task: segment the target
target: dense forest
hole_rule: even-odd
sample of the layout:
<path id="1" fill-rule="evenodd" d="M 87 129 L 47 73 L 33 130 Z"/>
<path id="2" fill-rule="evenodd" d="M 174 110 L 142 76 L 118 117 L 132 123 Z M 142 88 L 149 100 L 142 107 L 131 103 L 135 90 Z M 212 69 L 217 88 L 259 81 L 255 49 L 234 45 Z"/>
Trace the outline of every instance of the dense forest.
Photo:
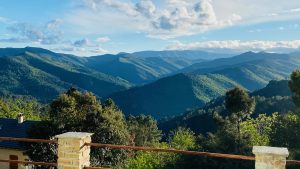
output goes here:
<path id="1" fill-rule="evenodd" d="M 18 97 L 4 98 L 0 100 L 1 107 L 0 111 L 1 117 L 14 118 L 22 111 L 28 119 L 41 121 L 28 131 L 29 137 L 34 138 L 52 139 L 57 134 L 70 131 L 94 132 L 93 142 L 127 145 L 144 146 L 185 150 L 251 155 L 253 145 L 261 145 L 281 147 L 288 147 L 290 154 L 289 159 L 300 159 L 300 148 L 297 144 L 300 140 L 299 134 L 300 126 L 299 108 L 300 88 L 300 70 L 295 70 L 288 81 L 272 81 L 264 88 L 251 93 L 239 87 L 235 87 L 227 91 L 224 96 L 212 101 L 202 108 L 189 111 L 185 114 L 157 122 L 153 117 L 143 115 L 131 116 L 125 116 L 112 99 L 100 101 L 93 93 L 79 90 L 73 87 L 61 94 L 49 104 L 42 104 L 31 98 Z M 182 168 L 191 169 L 195 168 L 228 169 L 253 168 L 253 162 L 208 158 L 210 157 L 196 157 L 163 153 L 135 152 L 120 150 L 112 150 L 107 148 L 99 149 L 94 148 L 91 153 L 93 166 L 110 166 L 116 168 L 141 169 L 171 169 Z M 40 161 L 55 162 L 57 158 L 55 154 L 57 147 L 44 144 L 26 144 L 26 152 L 33 161 Z"/>

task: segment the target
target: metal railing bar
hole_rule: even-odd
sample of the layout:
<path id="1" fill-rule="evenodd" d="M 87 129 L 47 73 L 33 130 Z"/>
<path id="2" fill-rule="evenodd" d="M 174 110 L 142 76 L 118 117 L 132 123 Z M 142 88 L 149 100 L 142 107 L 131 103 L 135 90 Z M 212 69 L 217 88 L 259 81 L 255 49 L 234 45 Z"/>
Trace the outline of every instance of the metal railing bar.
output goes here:
<path id="1" fill-rule="evenodd" d="M 0 141 L 15 141 L 24 142 L 28 142 L 43 143 L 56 144 L 58 143 L 57 140 L 53 140 L 39 139 L 34 139 L 24 138 L 20 138 L 4 137 L 0 137 Z"/>
<path id="2" fill-rule="evenodd" d="M 180 154 L 187 155 L 200 156 L 204 156 L 220 158 L 236 159 L 245 160 L 255 160 L 255 157 L 253 156 L 238 155 L 230 154 L 214 153 L 206 152 L 188 151 L 179 150 L 171 149 L 154 148 L 148 147 L 130 146 L 117 145 L 107 144 L 90 143 L 86 143 L 85 145 L 93 147 L 107 148 L 116 149 L 126 149 L 135 150 L 157 152 L 163 152 Z"/>
<path id="3" fill-rule="evenodd" d="M 83 169 L 110 169 L 112 168 L 99 167 L 86 167 Z"/>
<path id="4" fill-rule="evenodd" d="M 55 163 L 39 162 L 26 161 L 18 160 L 0 160 L 0 162 L 13 163 L 30 164 L 34 165 L 49 166 L 55 167 L 58 165 Z"/>
<path id="5" fill-rule="evenodd" d="M 300 164 L 300 161 L 298 160 L 286 160 L 286 163 L 289 164 Z"/>

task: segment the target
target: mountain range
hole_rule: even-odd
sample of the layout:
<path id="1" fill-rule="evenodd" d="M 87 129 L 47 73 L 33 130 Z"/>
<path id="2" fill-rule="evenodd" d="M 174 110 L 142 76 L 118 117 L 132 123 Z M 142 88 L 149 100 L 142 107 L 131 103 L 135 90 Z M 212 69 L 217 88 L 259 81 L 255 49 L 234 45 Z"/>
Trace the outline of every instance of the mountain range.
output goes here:
<path id="1" fill-rule="evenodd" d="M 156 51 L 149 51 L 133 53 L 122 53 L 115 55 L 105 55 L 89 57 L 80 57 L 72 55 L 57 53 L 41 48 L 28 47 L 24 48 L 1 48 L 0 51 L 0 95 L 29 95 L 34 97 L 43 102 L 47 102 L 54 98 L 60 93 L 64 91 L 71 86 L 75 86 L 80 89 L 90 91 L 94 93 L 101 98 L 106 97 L 116 92 L 125 90 L 130 88 L 130 87 L 156 80 L 162 77 L 173 73 L 187 66 L 203 61 L 213 54 L 199 51 L 187 51 L 183 52 L 179 51 L 166 51 L 162 52 Z M 229 55 L 216 54 L 217 57 L 228 57 Z"/>
<path id="2" fill-rule="evenodd" d="M 292 71 L 300 67 L 300 57 L 287 54 L 282 54 L 259 52 L 260 53 L 248 52 L 233 57 L 217 59 L 194 64 L 181 70 L 183 73 L 161 79 L 153 83 L 142 86 L 132 88 L 128 90 L 115 93 L 111 96 L 120 107 L 126 114 L 144 114 L 151 115 L 157 118 L 173 115 L 177 115 L 184 112 L 189 109 L 201 107 L 211 100 L 224 94 L 229 89 L 235 86 L 239 86 L 249 91 L 252 91 L 260 89 L 264 87 L 272 80 L 277 80 L 288 79 Z"/>
<path id="3" fill-rule="evenodd" d="M 202 107 L 207 103 L 216 98 L 223 95 L 228 90 L 235 86 L 239 86 L 251 92 L 265 87 L 272 80 L 278 80 L 287 79 L 292 71 L 300 67 L 300 60 L 299 53 L 287 54 L 283 54 L 260 52 L 247 52 L 239 55 L 211 53 L 200 51 L 146 51 L 131 53 L 121 53 L 114 55 L 109 54 L 97 56 L 85 57 L 80 57 L 73 55 L 57 53 L 41 48 L 25 47 L 27 48 L 0 48 L 0 95 L 27 95 L 32 96 L 43 102 L 48 102 L 55 98 L 58 94 L 73 86 L 83 90 L 91 91 L 99 97 L 103 99 L 108 98 L 112 98 L 123 112 L 127 115 L 132 114 L 136 115 L 141 114 L 151 115 L 158 119 L 165 117 L 175 116 L 189 110 Z M 268 91 L 261 90 L 260 93 L 268 93 Z M 281 82 L 283 86 L 286 82 Z"/>

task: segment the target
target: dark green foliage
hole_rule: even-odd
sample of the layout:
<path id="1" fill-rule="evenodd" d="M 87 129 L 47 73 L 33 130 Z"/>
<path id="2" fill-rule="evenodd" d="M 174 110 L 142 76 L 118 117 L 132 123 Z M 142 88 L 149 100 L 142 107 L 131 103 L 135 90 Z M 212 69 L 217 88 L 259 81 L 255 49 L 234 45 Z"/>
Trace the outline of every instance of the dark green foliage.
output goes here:
<path id="1" fill-rule="evenodd" d="M 158 130 L 157 123 L 151 116 L 143 116 L 145 115 L 134 116 L 130 115 L 127 120 L 128 127 L 130 134 L 132 142 L 137 146 L 150 146 L 156 144 L 160 141 L 162 134 L 160 130 Z"/>
<path id="2" fill-rule="evenodd" d="M 176 128 L 179 126 L 184 126 L 188 128 L 191 128 L 194 132 L 199 133 L 206 134 L 207 132 L 211 132 L 215 131 L 216 127 L 215 123 L 212 119 L 213 112 L 218 112 L 222 115 L 226 116 L 228 113 L 225 108 L 224 97 L 220 97 L 208 103 L 202 108 L 192 110 L 188 111 L 182 115 L 161 120 L 159 123 L 159 128 L 166 132 Z M 279 112 L 281 114 L 287 113 L 288 111 L 293 110 L 295 106 L 290 96 L 278 96 L 280 92 L 287 87 L 283 85 L 279 85 L 276 91 L 274 89 L 271 93 L 267 94 L 273 97 L 255 96 L 256 106 L 252 116 L 255 117 L 262 113 L 267 113 L 265 114 L 270 115 L 275 112 Z M 251 97 L 255 94 L 250 93 Z M 269 84 L 268 86 L 265 88 L 269 88 Z M 266 89 L 261 89 L 267 91 Z M 280 87 L 284 89 L 278 88 Z"/>
<path id="3" fill-rule="evenodd" d="M 238 122 L 245 120 L 243 119 L 249 118 L 251 114 L 252 114 L 255 107 L 255 101 L 254 99 L 249 97 L 248 93 L 242 89 L 238 87 L 235 87 L 235 88 L 227 92 L 226 91 L 225 102 L 225 106 L 228 112 L 230 113 L 229 116 L 236 116 Z"/>
<path id="4" fill-rule="evenodd" d="M 300 107 L 300 85 L 299 87 L 300 81 L 300 70 L 298 69 L 294 71 L 291 75 L 291 80 L 289 81 L 289 85 L 290 89 L 293 93 L 293 98 L 294 104 L 298 107 Z"/>
<path id="5" fill-rule="evenodd" d="M 270 115 L 275 112 L 279 112 L 280 114 L 284 114 L 291 110 L 293 110 L 295 107 L 291 97 L 287 96 L 281 97 L 283 96 L 278 96 L 268 97 L 270 98 L 257 96 L 255 98 L 256 102 L 256 106 L 255 111 L 253 114 L 253 117 L 257 117 L 259 114 L 264 113 L 268 115 Z"/>
<path id="6" fill-rule="evenodd" d="M 275 80 L 271 80 L 266 87 L 263 88 L 255 91 L 250 95 L 257 96 L 271 97 L 274 96 L 291 96 L 292 94 L 289 88 L 288 84 L 288 80 L 281 80 L 279 81 Z"/>
<path id="7" fill-rule="evenodd" d="M 25 153 L 29 156 L 31 160 L 39 162 L 56 162 L 57 158 L 56 153 L 57 155 L 57 146 L 53 144 L 43 143 L 26 143 L 26 149 Z M 49 140 L 54 138 L 52 137 L 59 133 L 59 130 L 56 125 L 55 125 L 50 121 L 41 121 L 32 127 L 28 132 L 28 137 L 30 138 L 43 139 Z M 42 166 L 41 167 L 35 166 L 36 169 L 50 169 L 50 167 Z"/>
<path id="8" fill-rule="evenodd" d="M 0 98 L 0 118 L 17 118 L 17 117 L 20 113 L 24 115 L 27 121 L 28 120 L 39 120 L 45 118 L 47 115 L 42 111 L 45 111 L 45 106 L 36 101 L 36 100 L 32 98 L 17 96 L 13 96 L 15 97 L 4 98 Z"/>

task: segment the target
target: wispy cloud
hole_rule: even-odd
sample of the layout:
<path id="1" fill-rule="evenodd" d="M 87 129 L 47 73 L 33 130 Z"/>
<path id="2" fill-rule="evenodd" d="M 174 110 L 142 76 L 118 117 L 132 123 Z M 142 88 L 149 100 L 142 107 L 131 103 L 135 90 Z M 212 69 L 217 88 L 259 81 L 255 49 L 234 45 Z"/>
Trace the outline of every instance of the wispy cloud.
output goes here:
<path id="1" fill-rule="evenodd" d="M 104 37 L 100 37 L 96 39 L 96 42 L 103 43 L 105 43 L 110 41 L 112 40 L 108 37 L 106 36 Z"/>
<path id="2" fill-rule="evenodd" d="M 47 45 L 53 44 L 57 44 L 61 42 L 63 32 L 58 29 L 60 22 L 59 20 L 52 20 L 50 21 L 44 25 L 40 26 L 30 25 L 32 24 L 22 22 L 18 22 L 11 24 L 7 27 L 8 32 L 9 32 L 15 36 L 5 39 L 1 39 L 0 41 L 4 42 L 4 41 L 13 43 L 18 43 L 22 42 L 23 43 L 25 42 L 42 44 Z"/>
<path id="3" fill-rule="evenodd" d="M 240 52 L 252 50 L 253 51 L 264 51 L 277 52 L 290 51 L 299 50 L 300 48 L 300 40 L 286 41 L 263 41 L 255 40 L 251 41 L 229 40 L 225 40 L 223 41 L 207 41 L 199 42 L 183 43 L 179 41 L 176 41 L 172 44 L 166 47 L 166 49 L 171 50 L 188 50 L 186 49 L 199 50 L 216 51 L 225 52 Z"/>

